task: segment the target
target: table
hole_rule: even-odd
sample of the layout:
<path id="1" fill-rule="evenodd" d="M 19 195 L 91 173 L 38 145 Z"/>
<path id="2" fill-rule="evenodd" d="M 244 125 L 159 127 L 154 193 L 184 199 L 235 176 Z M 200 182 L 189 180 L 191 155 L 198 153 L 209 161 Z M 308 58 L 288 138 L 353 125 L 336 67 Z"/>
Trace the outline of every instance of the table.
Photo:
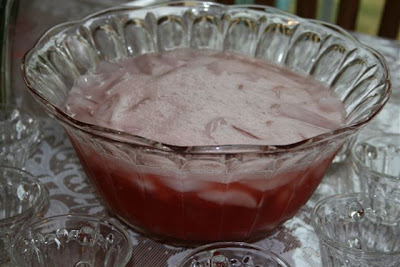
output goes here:
<path id="1" fill-rule="evenodd" d="M 32 108 L 40 118 L 43 138 L 37 150 L 27 162 L 26 170 L 37 176 L 45 184 L 49 191 L 51 199 L 49 208 L 45 216 L 69 213 L 78 213 L 93 214 L 104 217 L 110 216 L 101 201 L 97 198 L 93 189 L 89 183 L 70 143 L 59 124 L 43 115 L 23 90 L 16 95 L 20 105 L 26 105 Z M 310 224 L 310 211 L 318 200 L 329 195 L 354 191 L 359 191 L 359 181 L 352 171 L 350 160 L 339 163 L 334 163 L 328 171 L 322 182 L 310 200 L 300 210 L 295 217 L 285 223 L 269 237 L 254 243 L 280 255 L 293 266 L 322 266 L 321 261 L 318 240 Z M 384 132 L 400 132 L 400 45 L 398 41 L 381 39 L 376 37 L 355 34 L 361 41 L 375 48 L 385 56 L 392 74 L 393 94 L 388 103 L 376 119 L 360 132 L 359 136 L 366 136 Z M 191 250 L 180 247 L 175 247 L 156 242 L 129 230 L 134 249 L 130 266 L 172 267 Z M 63 21 L 64 17 L 82 17 L 72 12 L 88 13 L 105 7 L 111 0 L 98 1 L 95 7 L 94 0 L 82 0 L 79 6 L 76 1 L 64 1 L 69 9 L 60 10 L 57 6 L 57 1 L 46 0 L 29 2 L 23 0 L 21 2 L 31 5 L 28 10 L 44 14 L 50 10 L 52 15 L 49 19 L 53 24 Z M 43 31 L 44 27 L 33 20 L 28 20 L 25 8 L 17 26 L 17 30 L 14 71 L 15 83 L 22 88 L 22 82 L 15 69 L 19 68 L 18 61 L 21 52 L 27 49 L 27 43 L 37 38 L 39 32 Z M 18 41 L 18 36 L 23 37 L 26 42 Z"/>

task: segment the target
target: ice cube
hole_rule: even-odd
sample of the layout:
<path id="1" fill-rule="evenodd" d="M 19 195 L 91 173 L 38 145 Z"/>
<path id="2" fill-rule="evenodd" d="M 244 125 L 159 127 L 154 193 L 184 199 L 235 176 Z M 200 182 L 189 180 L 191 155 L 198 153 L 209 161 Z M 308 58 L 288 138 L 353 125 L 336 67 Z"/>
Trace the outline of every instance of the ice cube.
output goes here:
<path id="1" fill-rule="evenodd" d="M 319 127 L 327 129 L 332 130 L 339 128 L 340 124 L 338 122 L 329 120 L 314 112 L 306 109 L 295 104 L 281 103 L 278 108 L 280 115 L 297 120 L 313 125 Z"/>
<path id="2" fill-rule="evenodd" d="M 247 193 L 241 190 L 231 189 L 227 189 L 226 191 L 214 190 L 209 190 L 201 192 L 197 195 L 201 198 L 207 201 L 213 202 L 222 205 L 230 205 L 243 207 L 248 208 L 256 208 L 258 205 L 257 201 L 254 197 Z"/>
<path id="3" fill-rule="evenodd" d="M 208 122 L 205 127 L 207 137 L 213 138 L 214 133 L 218 131 L 219 129 L 220 128 L 227 125 L 227 123 L 226 119 L 222 117 L 218 117 Z"/>
<path id="4" fill-rule="evenodd" d="M 322 110 L 326 112 L 337 112 L 337 110 L 340 110 L 341 105 L 342 107 L 342 103 L 338 98 L 331 96 L 326 96 L 328 97 L 323 97 L 318 100 L 318 104 L 321 109 Z"/>
<path id="5" fill-rule="evenodd" d="M 138 56 L 135 60 L 136 64 L 139 69 L 143 74 L 152 75 L 155 67 L 156 67 L 156 65 L 153 59 L 154 59 L 155 56 L 151 54 L 145 54 Z"/>
<path id="6" fill-rule="evenodd" d="M 214 62 L 207 64 L 206 67 L 211 73 L 216 75 L 218 76 L 222 74 L 224 72 L 225 68 L 223 64 L 224 63 L 217 62 L 219 61 L 214 61 Z"/>

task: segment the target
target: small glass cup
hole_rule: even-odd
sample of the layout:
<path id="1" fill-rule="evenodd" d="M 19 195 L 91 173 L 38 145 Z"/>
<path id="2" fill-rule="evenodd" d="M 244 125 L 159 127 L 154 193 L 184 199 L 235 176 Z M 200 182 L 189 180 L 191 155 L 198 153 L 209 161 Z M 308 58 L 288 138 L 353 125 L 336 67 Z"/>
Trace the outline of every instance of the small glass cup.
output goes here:
<path id="1" fill-rule="evenodd" d="M 12 105 L 6 104 L 0 104 L 0 166 L 7 166 L 19 168 L 23 168 L 30 154 L 39 141 L 40 134 L 38 121 L 33 117 L 22 109 Z"/>
<path id="2" fill-rule="evenodd" d="M 130 259 L 132 254 L 132 245 L 130 241 L 130 236 L 118 222 L 105 220 L 97 217 L 85 215 L 68 215 L 60 215 L 42 219 L 19 232 L 13 240 L 10 253 L 12 262 L 15 266 L 26 267 L 37 266 L 44 267 L 63 266 L 86 267 L 100 266 L 107 267 L 121 267 L 126 265 Z"/>
<path id="3" fill-rule="evenodd" d="M 355 266 L 362 267 L 366 266 L 371 267 L 398 267 L 400 260 L 400 205 L 396 202 L 389 199 L 375 198 L 363 193 L 352 193 L 332 196 L 324 199 L 317 203 L 312 212 L 311 219 L 311 223 L 320 241 L 320 245 L 322 261 L 324 267 L 348 267 Z"/>
<path id="4" fill-rule="evenodd" d="M 266 266 L 277 267 L 289 267 L 290 265 L 280 257 L 274 253 L 257 246 L 241 242 L 220 242 L 201 246 L 194 250 L 179 263 L 176 267 L 231 267 L 235 266 L 240 267 Z"/>
<path id="5" fill-rule="evenodd" d="M 400 134 L 385 134 L 360 140 L 352 147 L 352 157 L 353 167 L 360 180 L 362 192 L 378 197 L 390 198 L 391 199 L 400 202 Z"/>
<path id="6" fill-rule="evenodd" d="M 22 228 L 35 217 L 39 217 L 48 205 L 48 193 L 44 186 L 30 174 L 21 170 L 9 167 L 0 167 L 0 264 L 9 261 L 9 250 L 11 241 L 11 237 L 15 235 Z"/>

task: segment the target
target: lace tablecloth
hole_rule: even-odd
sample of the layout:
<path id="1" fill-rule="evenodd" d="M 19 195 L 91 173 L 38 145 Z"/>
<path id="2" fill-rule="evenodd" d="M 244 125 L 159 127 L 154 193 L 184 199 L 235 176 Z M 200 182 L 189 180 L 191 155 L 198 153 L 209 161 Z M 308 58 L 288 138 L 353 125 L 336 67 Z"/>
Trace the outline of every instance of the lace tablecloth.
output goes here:
<path id="1" fill-rule="evenodd" d="M 73 149 L 62 128 L 54 121 L 44 116 L 42 123 L 43 140 L 35 153 L 27 164 L 26 169 L 40 179 L 47 187 L 51 196 L 50 205 L 46 216 L 69 213 L 84 213 L 107 217 L 110 215 L 95 194 L 85 175 Z M 340 163 L 336 163 L 332 165 L 321 184 L 312 197 L 296 216 L 285 223 L 274 234 L 254 244 L 264 247 L 280 255 L 292 266 L 322 266 L 321 262 L 318 239 L 310 224 L 310 211 L 318 200 L 329 195 L 359 190 L 358 180 L 351 171 L 350 160 Z M 94 1 L 86 0 L 83 6 L 76 1 L 63 1 L 64 5 L 69 5 L 61 10 L 55 1 L 46 0 L 29 2 L 21 0 L 21 15 L 17 27 L 15 58 L 17 70 L 21 54 L 28 48 L 29 41 L 37 39 L 38 35 L 45 28 L 70 18 L 82 17 L 77 14 L 87 14 L 104 7 L 103 2 L 109 4 L 108 0 L 98 1 L 94 7 Z M 361 35 L 356 35 L 359 39 L 381 52 L 386 58 L 392 73 L 393 93 L 389 102 L 375 120 L 358 135 L 363 136 L 384 132 L 400 132 L 400 45 L 398 41 L 387 40 Z M 173 266 L 188 253 L 190 249 L 175 247 L 156 242 L 129 230 L 134 248 L 131 266 L 145 266 L 154 267 Z M 48 19 L 53 23 L 44 26 L 29 18 L 28 14 L 34 11 L 41 14 L 52 13 Z M 27 103 L 35 108 L 28 96 L 23 91 L 16 94 L 19 101 Z M 16 76 L 15 81 L 16 85 L 23 87 L 20 77 Z M 28 3 L 29 7 L 24 9 L 23 2 Z"/>

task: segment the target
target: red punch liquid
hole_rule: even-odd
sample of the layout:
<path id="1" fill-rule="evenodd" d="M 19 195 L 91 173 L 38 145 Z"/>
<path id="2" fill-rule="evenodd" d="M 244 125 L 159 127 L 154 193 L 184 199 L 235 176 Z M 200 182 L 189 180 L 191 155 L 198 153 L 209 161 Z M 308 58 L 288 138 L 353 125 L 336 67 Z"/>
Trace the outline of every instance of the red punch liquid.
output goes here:
<path id="1" fill-rule="evenodd" d="M 343 107 L 340 101 L 323 85 L 309 78 L 263 61 L 232 54 L 207 50 L 199 51 L 187 49 L 160 54 L 143 55 L 116 63 L 103 63 L 94 70 L 76 81 L 69 95 L 66 107 L 67 113 L 75 119 L 104 127 L 122 131 L 166 144 L 178 146 L 258 145 L 282 145 L 294 143 L 339 128 L 343 122 Z M 91 181 L 113 211 L 136 229 L 160 238 L 193 242 L 207 242 L 227 240 L 249 240 L 261 237 L 270 232 L 284 221 L 292 217 L 309 198 L 321 180 L 335 153 L 334 149 L 317 148 L 285 154 L 268 155 L 256 154 L 203 155 L 167 152 L 126 144 L 101 142 L 97 144 L 75 138 L 73 132 L 70 137 L 85 169 Z"/>

